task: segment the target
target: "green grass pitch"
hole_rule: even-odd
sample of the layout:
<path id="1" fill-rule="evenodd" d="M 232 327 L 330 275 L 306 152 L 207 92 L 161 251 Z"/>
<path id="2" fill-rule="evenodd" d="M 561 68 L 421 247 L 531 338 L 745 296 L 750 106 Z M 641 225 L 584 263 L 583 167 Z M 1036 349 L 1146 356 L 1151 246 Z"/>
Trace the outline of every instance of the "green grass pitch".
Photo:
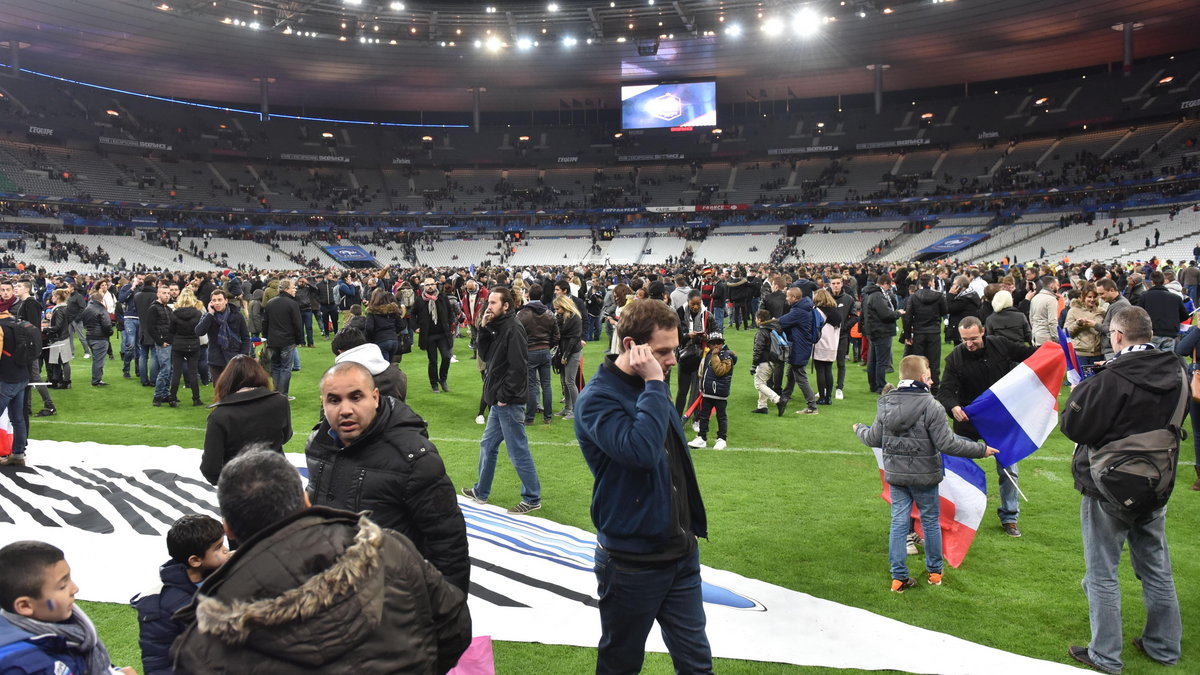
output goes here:
<path id="1" fill-rule="evenodd" d="M 1072 446 L 1057 430 L 1037 454 L 1021 464 L 1021 487 L 1031 501 L 1021 504 L 1024 538 L 1010 539 L 999 529 L 994 462 L 981 462 L 989 476 L 989 512 L 961 569 L 948 568 L 944 587 L 920 587 L 902 595 L 890 594 L 886 555 L 889 508 L 879 497 L 881 481 L 871 452 L 854 438 L 851 423 L 872 421 L 875 407 L 862 366 L 847 364 L 846 399 L 821 408 L 819 417 L 750 415 L 756 399 L 749 369 L 753 331 L 729 331 L 725 337 L 741 359 L 734 372 L 728 449 L 692 451 L 710 521 L 710 539 L 701 543 L 701 562 L 986 645 L 1038 658 L 1070 663 L 1066 646 L 1088 642 L 1087 605 L 1080 583 L 1084 570 L 1078 515 L 1079 496 L 1072 487 L 1069 460 Z M 33 421 L 32 438 L 201 448 L 207 409 L 186 406 L 151 408 L 152 389 L 121 377 L 119 358 L 106 364 L 107 388 L 88 387 L 91 362 L 77 357 L 73 364 L 74 389 L 54 392 L 59 415 Z M 474 482 L 482 427 L 474 424 L 481 383 L 465 340 L 458 340 L 450 376 L 451 393 L 433 395 L 427 387 L 424 352 L 414 351 L 400 365 L 409 375 L 409 404 L 425 418 L 457 489 Z M 556 418 L 552 425 L 527 428 L 543 488 L 543 507 L 536 516 L 588 529 L 591 477 L 575 444 L 571 424 Z M 1192 481 L 1191 439 L 1185 440 L 1179 485 L 1171 501 L 1168 531 L 1185 630 L 1200 624 L 1200 545 L 1189 533 L 1200 519 L 1200 495 L 1187 489 Z M 582 673 L 594 670 L 595 649 L 506 642 L 494 645 L 498 673 Z M 319 338 L 315 348 L 300 350 L 304 368 L 292 378 L 294 437 L 285 449 L 300 453 L 319 408 L 318 377 L 333 360 L 327 343 Z M 140 666 L 135 612 L 122 605 L 85 603 L 117 664 Z M 1139 634 L 1143 621 L 1140 587 L 1126 561 L 1121 574 L 1126 641 Z M 499 461 L 491 501 L 502 506 L 519 502 L 519 483 L 508 461 Z M 744 661 L 718 660 L 717 672 L 754 674 L 818 670 Z M 1128 674 L 1159 672 L 1159 667 L 1126 643 L 1124 656 Z M 589 378 L 602 358 L 603 342 L 586 346 L 585 373 Z M 1200 642 L 1185 640 L 1181 667 L 1200 663 Z M 650 654 L 644 672 L 671 673 L 667 655 Z M 42 459 L 34 452 L 28 458 L 35 465 Z"/>

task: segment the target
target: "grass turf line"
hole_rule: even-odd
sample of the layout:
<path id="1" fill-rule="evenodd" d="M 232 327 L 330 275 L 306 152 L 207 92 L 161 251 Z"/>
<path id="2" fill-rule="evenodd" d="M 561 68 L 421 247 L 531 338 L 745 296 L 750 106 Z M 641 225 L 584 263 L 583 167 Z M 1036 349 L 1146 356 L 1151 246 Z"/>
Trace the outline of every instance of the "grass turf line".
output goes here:
<path id="1" fill-rule="evenodd" d="M 1080 585 L 1084 569 L 1078 514 L 1080 496 L 1073 489 L 1068 460 L 1073 446 L 1056 430 L 1038 454 L 1061 460 L 1022 462 L 1019 483 L 1032 501 L 1021 504 L 1023 538 L 1011 539 L 1001 532 L 994 510 L 998 503 L 994 461 L 980 461 L 988 475 L 989 510 L 962 568 L 948 568 L 944 587 L 922 587 L 901 595 L 888 592 L 887 535 L 890 509 L 880 498 L 880 481 L 872 453 L 855 439 L 850 425 L 873 420 L 876 398 L 868 393 L 863 366 L 847 363 L 846 399 L 821 408 L 818 417 L 797 416 L 798 398 L 783 418 L 751 414 L 756 398 L 749 369 L 753 331 L 726 330 L 726 340 L 739 355 L 729 406 L 729 445 L 740 452 L 692 451 L 709 517 L 710 540 L 701 542 L 701 562 L 986 645 L 1034 657 L 1067 663 L 1066 646 L 1088 641 L 1087 603 Z M 207 408 L 152 408 L 153 389 L 122 378 L 119 358 L 105 364 L 106 389 L 89 387 L 91 362 L 77 356 L 72 365 L 74 388 L 53 392 L 59 415 L 32 421 L 32 438 L 201 448 Z M 482 426 L 473 425 L 481 384 L 465 339 L 454 348 L 460 362 L 450 366 L 450 393 L 433 394 L 428 387 L 424 352 L 406 354 L 401 367 L 409 374 L 409 402 L 428 422 L 456 489 L 474 483 Z M 543 507 L 537 516 L 590 530 L 591 477 L 576 446 L 571 425 L 556 417 L 552 424 L 526 427 L 543 488 Z M 1171 500 L 1168 534 L 1184 626 L 1200 623 L 1200 545 L 1180 531 L 1200 518 L 1200 495 L 1189 491 L 1192 467 L 1180 466 L 1179 486 Z M 595 649 L 497 641 L 495 648 L 497 672 L 547 673 L 588 672 L 594 669 Z M 319 409 L 318 378 L 333 359 L 327 343 L 318 338 L 315 349 L 300 348 L 303 369 L 291 379 L 294 436 L 285 449 L 300 453 Z M 135 612 L 122 605 L 83 603 L 118 664 L 140 666 Z M 1126 673 L 1156 673 L 1158 666 L 1127 644 L 1144 625 L 1140 587 L 1126 561 L 1121 570 Z M 519 502 L 519 482 L 509 462 L 499 461 L 490 501 L 502 506 Z M 715 664 L 720 672 L 750 674 L 822 670 L 724 659 Z M 590 378 L 601 360 L 606 339 L 585 348 L 585 377 Z M 648 654 L 644 673 L 671 673 L 669 656 Z M 1184 641 L 1181 664 L 1200 663 L 1200 643 Z M 1185 460 L 1193 459 L 1190 438 L 1181 450 Z M 921 557 L 909 557 L 914 574 L 922 569 Z M 808 449 L 816 453 L 780 453 L 770 449 Z M 554 377 L 555 408 L 561 393 Z"/>

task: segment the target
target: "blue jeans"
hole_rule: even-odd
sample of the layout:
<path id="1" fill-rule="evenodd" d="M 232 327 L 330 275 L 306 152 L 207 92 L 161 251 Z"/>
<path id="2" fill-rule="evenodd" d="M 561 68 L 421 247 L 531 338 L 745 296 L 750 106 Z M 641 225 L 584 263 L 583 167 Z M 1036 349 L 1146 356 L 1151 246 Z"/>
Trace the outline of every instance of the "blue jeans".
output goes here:
<path id="1" fill-rule="evenodd" d="M 694 674 L 712 673 L 711 649 L 705 632 L 706 620 L 703 604 L 698 549 L 668 565 L 642 566 L 611 559 L 607 551 L 597 546 L 594 556 L 602 634 L 598 647 L 596 674 L 639 673 L 643 665 L 646 639 L 655 620 L 659 622 L 664 642 L 671 656 L 676 672 Z"/>
<path id="2" fill-rule="evenodd" d="M 600 330 L 599 325 L 600 321 L 599 316 L 588 314 L 587 317 L 587 322 L 586 339 L 589 341 L 598 341 L 600 338 Z"/>
<path id="3" fill-rule="evenodd" d="M 924 534 L 925 544 L 926 570 L 931 573 L 941 573 L 943 568 L 942 547 L 939 517 L 940 512 L 938 487 L 934 485 L 925 487 L 890 485 L 890 492 L 892 500 L 892 513 L 889 537 L 889 562 L 892 579 L 904 580 L 909 578 L 909 571 L 906 563 L 907 537 L 910 530 L 911 514 L 913 503 L 917 505 Z"/>
<path id="4" fill-rule="evenodd" d="M 0 409 L 6 409 L 13 428 L 13 436 L 12 455 L 24 455 L 26 450 L 28 435 L 28 429 L 24 411 L 24 404 L 28 380 L 23 380 L 18 382 L 0 382 Z"/>
<path id="5" fill-rule="evenodd" d="M 91 383 L 94 384 L 103 380 L 103 369 L 106 362 L 109 345 L 108 339 L 89 340 L 88 345 L 93 356 L 92 363 Z"/>
<path id="6" fill-rule="evenodd" d="M 712 310 L 713 317 L 718 329 L 723 332 L 724 328 L 725 308 L 723 303 L 714 303 L 714 306 Z M 721 306 L 715 306 L 719 304 Z"/>
<path id="7" fill-rule="evenodd" d="M 301 310 L 302 323 L 304 327 L 304 334 L 305 342 L 309 347 L 313 346 L 313 310 Z"/>
<path id="8" fill-rule="evenodd" d="M 277 392 L 288 395 L 294 355 L 296 350 L 295 344 L 283 347 L 274 347 L 270 348 L 271 375 Z"/>
<path id="9" fill-rule="evenodd" d="M 875 339 L 869 339 L 869 350 L 867 366 L 867 374 L 869 386 L 872 392 L 878 393 L 887 382 L 887 371 L 892 365 L 893 356 L 892 351 L 892 342 L 893 336 L 886 336 Z"/>
<path id="10" fill-rule="evenodd" d="M 1001 523 L 1017 523 L 1019 514 L 1019 495 L 1016 485 L 1014 485 L 1013 480 L 1019 481 L 1018 463 L 1007 467 L 1007 472 L 1011 475 L 1012 479 L 1007 475 L 996 459 L 1000 497 L 1000 505 L 997 510 Z"/>
<path id="11" fill-rule="evenodd" d="M 525 405 L 511 404 L 502 406 L 492 405 L 480 445 L 479 475 L 474 490 L 479 499 L 486 500 L 490 492 L 498 456 L 499 444 L 503 441 L 510 459 L 522 484 L 521 494 L 523 501 L 534 506 L 540 503 L 540 484 L 537 471 L 531 454 L 524 426 Z"/>
<path id="12" fill-rule="evenodd" d="M 396 352 L 399 348 L 399 340 L 386 340 L 376 343 L 380 349 L 384 360 L 390 364 Z"/>
<path id="13" fill-rule="evenodd" d="M 120 346 L 124 375 L 129 376 L 131 363 L 135 363 L 135 371 L 139 378 L 143 376 L 145 361 L 140 358 L 142 352 L 138 343 L 138 333 L 140 325 L 139 317 L 128 317 L 124 317 Z"/>
<path id="14" fill-rule="evenodd" d="M 527 363 L 528 383 L 526 410 L 526 421 L 533 421 L 536 415 L 539 390 L 541 394 L 543 415 L 545 419 L 550 419 L 553 413 L 552 402 L 550 355 L 550 350 L 529 351 Z"/>
<path id="15" fill-rule="evenodd" d="M 1082 496 L 1080 515 L 1086 567 L 1083 585 L 1088 600 L 1091 631 L 1089 654 L 1098 665 L 1117 670 L 1122 668 L 1121 654 L 1123 645 L 1120 592 L 1118 570 L 1124 544 L 1128 541 L 1132 566 L 1142 584 L 1146 621 L 1141 637 L 1144 648 L 1151 658 L 1166 664 L 1174 664 L 1180 656 L 1182 628 L 1177 595 L 1173 579 L 1165 531 L 1165 507 L 1146 514 L 1135 514 L 1087 496 Z"/>
<path id="16" fill-rule="evenodd" d="M 154 398 L 164 401 L 169 398 L 169 389 L 171 373 L 171 346 L 155 346 L 151 348 L 150 372 L 154 377 Z"/>
<path id="17" fill-rule="evenodd" d="M 1187 297 L 1191 298 L 1194 303 L 1200 300 L 1200 295 L 1198 295 L 1198 290 L 1200 290 L 1200 286 L 1193 285 L 1185 286 L 1185 293 Z"/>

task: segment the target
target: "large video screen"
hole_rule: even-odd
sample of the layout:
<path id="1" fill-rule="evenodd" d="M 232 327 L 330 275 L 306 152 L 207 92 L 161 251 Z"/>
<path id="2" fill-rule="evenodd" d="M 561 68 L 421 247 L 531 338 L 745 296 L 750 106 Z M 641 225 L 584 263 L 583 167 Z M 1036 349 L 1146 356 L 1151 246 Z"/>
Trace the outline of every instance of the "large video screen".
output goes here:
<path id="1" fill-rule="evenodd" d="M 622 126 L 626 129 L 637 129 L 683 127 L 712 127 L 717 125 L 716 104 L 716 82 L 698 82 L 690 83 L 635 85 L 622 87 Z"/>

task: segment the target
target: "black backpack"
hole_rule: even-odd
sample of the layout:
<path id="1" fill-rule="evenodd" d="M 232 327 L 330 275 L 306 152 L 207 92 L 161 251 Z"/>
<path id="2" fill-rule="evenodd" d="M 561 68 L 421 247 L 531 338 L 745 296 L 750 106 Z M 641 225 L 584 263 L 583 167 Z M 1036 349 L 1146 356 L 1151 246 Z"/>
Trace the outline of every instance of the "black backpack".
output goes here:
<path id="1" fill-rule="evenodd" d="M 0 320 L 0 329 L 3 329 L 3 347 L 0 353 L 0 358 L 12 358 L 16 363 L 26 366 L 39 360 L 42 352 L 42 335 L 40 329 L 21 319 L 10 316 Z"/>
<path id="2" fill-rule="evenodd" d="M 1090 472 L 1097 489 L 1107 501 L 1128 511 L 1147 512 L 1163 507 L 1167 502 L 1174 486 L 1177 469 L 1182 424 L 1190 396 L 1188 379 L 1181 367 L 1180 374 L 1182 385 L 1179 401 L 1165 429 L 1158 429 L 1131 435 L 1088 450 Z"/>

